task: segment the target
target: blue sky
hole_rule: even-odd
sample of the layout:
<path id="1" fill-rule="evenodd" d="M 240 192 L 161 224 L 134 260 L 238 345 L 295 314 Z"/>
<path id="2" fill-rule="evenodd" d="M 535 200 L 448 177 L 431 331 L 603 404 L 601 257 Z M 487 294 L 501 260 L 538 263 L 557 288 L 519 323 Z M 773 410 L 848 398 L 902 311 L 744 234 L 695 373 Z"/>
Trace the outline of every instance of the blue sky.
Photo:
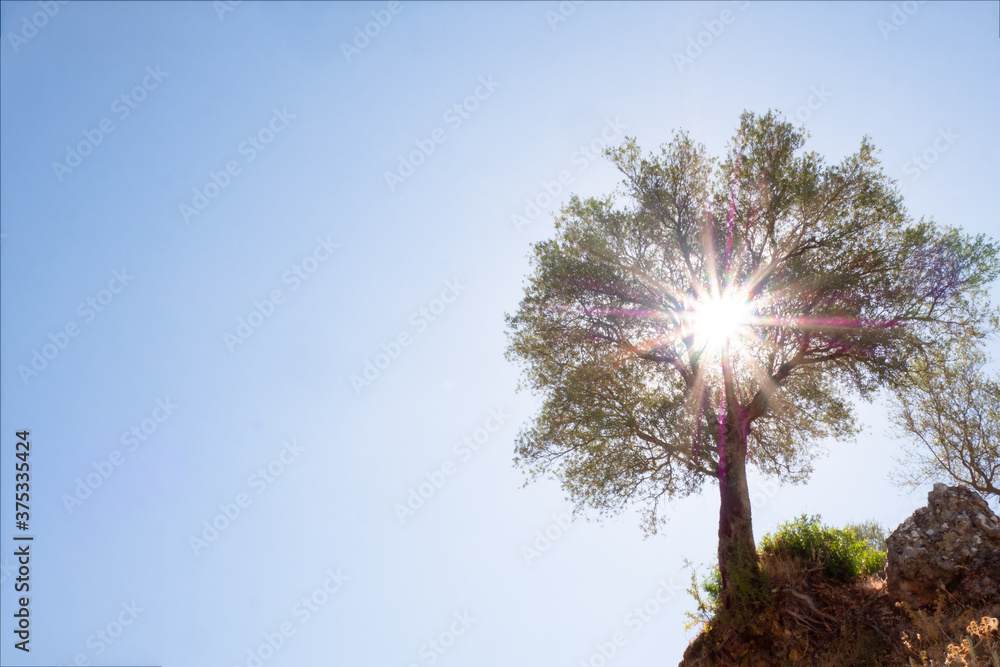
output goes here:
<path id="1" fill-rule="evenodd" d="M 650 151 L 682 127 L 720 156 L 743 110 L 777 109 L 807 127 L 810 147 L 836 162 L 871 135 L 888 174 L 900 181 L 911 214 L 996 235 L 997 128 L 998 12 L 996 3 L 768 3 L 720 3 L 166 3 L 5 2 L 0 6 L 2 297 L 2 512 L 0 656 L 4 665 L 480 665 L 598 665 L 619 636 L 609 663 L 623 667 L 678 660 L 687 642 L 682 613 L 693 608 L 683 558 L 706 564 L 715 558 L 718 503 L 715 489 L 673 504 L 667 529 L 645 541 L 634 512 L 602 523 L 564 520 L 569 508 L 554 480 L 521 488 L 523 475 L 512 467 L 513 439 L 539 401 L 516 390 L 517 370 L 504 360 L 503 316 L 519 302 L 530 245 L 553 234 L 552 214 L 571 193 L 594 197 L 614 190 L 619 176 L 594 152 L 629 135 Z M 874 518 L 893 526 L 925 501 L 927 489 L 901 491 L 886 480 L 902 444 L 890 438 L 883 405 L 859 407 L 868 430 L 854 443 L 832 443 L 808 485 L 784 488 L 753 478 L 755 535 L 805 511 L 834 524 Z M 15 430 L 31 430 L 31 654 L 13 650 L 12 503 Z"/>

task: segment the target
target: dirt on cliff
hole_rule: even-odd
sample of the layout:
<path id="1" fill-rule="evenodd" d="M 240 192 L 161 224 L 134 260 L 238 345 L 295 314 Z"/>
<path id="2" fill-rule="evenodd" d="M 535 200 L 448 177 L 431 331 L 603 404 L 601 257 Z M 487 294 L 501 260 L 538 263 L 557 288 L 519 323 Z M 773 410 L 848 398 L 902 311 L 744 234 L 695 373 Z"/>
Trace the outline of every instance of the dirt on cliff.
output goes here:
<path id="1" fill-rule="evenodd" d="M 1000 632 L 996 620 L 1000 615 L 1000 601 L 990 600 L 975 604 L 961 603 L 942 590 L 935 603 L 922 609 L 894 603 L 888 592 L 884 575 L 863 576 L 847 582 L 832 579 L 820 569 L 807 570 L 791 557 L 763 557 L 761 564 L 771 584 L 772 600 L 761 606 L 753 628 L 741 633 L 719 621 L 708 624 L 686 650 L 680 667 L 736 666 L 757 667 L 796 665 L 815 667 L 852 667 L 873 666 L 892 667 L 962 665 L 980 667 L 1000 667 Z"/>

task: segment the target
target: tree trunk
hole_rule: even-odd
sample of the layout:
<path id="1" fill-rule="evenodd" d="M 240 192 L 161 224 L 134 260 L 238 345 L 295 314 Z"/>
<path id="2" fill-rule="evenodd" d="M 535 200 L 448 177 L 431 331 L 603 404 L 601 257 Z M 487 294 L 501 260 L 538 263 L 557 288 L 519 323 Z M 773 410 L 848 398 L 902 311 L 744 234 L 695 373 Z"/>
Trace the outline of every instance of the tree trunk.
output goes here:
<path id="1" fill-rule="evenodd" d="M 747 626 L 753 620 L 755 605 L 767 596 L 767 589 L 761 573 L 754 540 L 751 516 L 751 507 L 746 472 L 747 438 L 740 425 L 740 417 L 730 414 L 725 420 L 724 432 L 720 434 L 722 447 L 718 477 L 721 497 L 718 554 L 720 574 L 722 583 L 721 612 L 730 623 Z"/>

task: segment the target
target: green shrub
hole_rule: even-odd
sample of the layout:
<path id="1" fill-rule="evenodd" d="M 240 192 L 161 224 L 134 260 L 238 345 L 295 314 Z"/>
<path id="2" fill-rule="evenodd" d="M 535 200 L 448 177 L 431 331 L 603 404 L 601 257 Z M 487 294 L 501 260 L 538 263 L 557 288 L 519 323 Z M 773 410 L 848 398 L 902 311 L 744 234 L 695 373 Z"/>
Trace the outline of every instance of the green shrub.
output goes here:
<path id="1" fill-rule="evenodd" d="M 811 516 L 803 515 L 795 520 L 783 523 L 774 534 L 767 534 L 761 539 L 759 551 L 763 554 L 774 555 L 788 555 L 799 559 L 807 568 L 822 567 L 829 576 L 842 580 L 848 580 L 863 574 L 870 574 L 882 569 L 886 553 L 872 548 L 868 540 L 860 538 L 855 530 L 831 528 L 821 523 L 819 515 Z"/>
<path id="2" fill-rule="evenodd" d="M 868 548 L 861 554 L 861 574 L 873 574 L 882 571 L 885 564 L 887 552 Z"/>
<path id="3" fill-rule="evenodd" d="M 889 532 L 882 524 L 874 520 L 869 520 L 864 522 L 855 524 L 847 524 L 845 528 L 853 531 L 858 538 L 866 542 L 869 547 L 875 551 L 886 552 L 887 548 L 886 542 Z"/>
<path id="4" fill-rule="evenodd" d="M 758 553 L 763 556 L 774 555 L 786 555 L 797 559 L 807 568 L 823 567 L 829 576 L 846 581 L 863 574 L 872 574 L 882 570 L 886 555 L 885 548 L 886 530 L 874 520 L 837 529 L 821 524 L 819 515 L 811 516 L 803 515 L 794 520 L 781 524 L 773 535 L 768 533 L 761 539 Z M 709 626 L 717 616 L 721 604 L 722 582 L 718 565 L 714 565 L 700 581 L 693 563 L 685 558 L 685 567 L 691 568 L 691 585 L 686 591 L 695 599 L 696 612 L 684 612 L 688 619 L 685 630 L 698 625 Z"/>
<path id="5" fill-rule="evenodd" d="M 697 570 L 689 560 L 685 559 L 685 567 L 690 567 L 692 571 L 691 576 L 691 585 L 686 591 L 693 597 L 696 603 L 696 612 L 685 611 L 685 615 L 690 620 L 685 626 L 686 630 L 698 625 L 709 625 L 716 616 L 720 605 L 722 586 L 721 576 L 718 566 L 714 565 L 700 583 L 697 578 Z"/>

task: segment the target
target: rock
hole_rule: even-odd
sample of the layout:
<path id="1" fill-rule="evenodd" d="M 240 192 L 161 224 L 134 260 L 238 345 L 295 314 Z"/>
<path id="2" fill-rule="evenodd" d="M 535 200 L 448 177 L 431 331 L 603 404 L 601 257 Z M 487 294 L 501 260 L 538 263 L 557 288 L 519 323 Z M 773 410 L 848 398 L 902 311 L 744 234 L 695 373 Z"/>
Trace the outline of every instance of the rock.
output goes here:
<path id="1" fill-rule="evenodd" d="M 923 607 L 932 604 L 944 589 L 964 604 L 986 601 L 1000 601 L 1000 520 L 978 494 L 962 486 L 948 486 L 938 483 L 928 495 L 928 506 L 917 510 L 887 538 L 886 576 L 889 593 L 894 599 Z"/>

